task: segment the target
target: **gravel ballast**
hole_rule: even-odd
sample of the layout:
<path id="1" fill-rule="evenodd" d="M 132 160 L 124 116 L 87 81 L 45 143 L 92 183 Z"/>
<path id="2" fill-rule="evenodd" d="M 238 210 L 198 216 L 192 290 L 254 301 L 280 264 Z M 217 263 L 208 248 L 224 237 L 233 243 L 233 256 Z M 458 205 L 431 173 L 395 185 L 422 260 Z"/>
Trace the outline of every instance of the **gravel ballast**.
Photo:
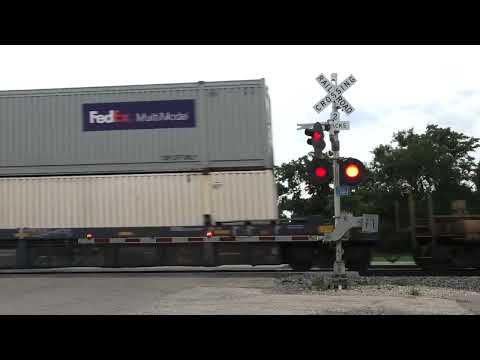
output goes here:
<path id="1" fill-rule="evenodd" d="M 312 293 L 330 295 L 356 295 L 377 296 L 381 295 L 392 296 L 423 296 L 437 298 L 456 298 L 460 296 L 480 296 L 480 277 L 476 276 L 469 277 L 453 276 L 455 277 L 443 276 L 390 276 L 386 277 L 378 276 L 360 276 L 354 272 L 347 272 L 348 288 L 340 290 L 332 287 L 332 273 L 306 273 L 302 275 L 295 275 L 280 277 L 275 280 L 274 292 L 294 294 L 305 294 Z"/>

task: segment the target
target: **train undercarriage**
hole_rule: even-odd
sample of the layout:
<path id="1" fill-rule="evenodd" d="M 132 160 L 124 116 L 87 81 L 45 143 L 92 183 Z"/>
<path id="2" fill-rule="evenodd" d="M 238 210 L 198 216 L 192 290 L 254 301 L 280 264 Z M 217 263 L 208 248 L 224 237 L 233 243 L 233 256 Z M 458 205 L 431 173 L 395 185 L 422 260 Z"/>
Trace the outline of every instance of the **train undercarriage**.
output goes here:
<path id="1" fill-rule="evenodd" d="M 246 243 L 226 244 L 222 243 L 184 244 L 109 244 L 79 245 L 69 241 L 54 242 L 46 241 L 41 243 L 37 241 L 26 243 L 22 249 L 12 246 L 3 245 L 0 249 L 0 269 L 25 268 L 97 267 L 106 267 L 110 268 L 123 267 L 187 266 L 193 266 L 214 267 L 224 265 L 275 265 L 288 264 L 296 271 L 307 271 L 313 267 L 331 268 L 335 258 L 335 250 L 333 246 L 310 242 L 299 244 Z M 371 259 L 371 246 L 359 245 L 346 245 L 344 257 L 349 270 L 363 272 L 367 270 Z"/>
<path id="2" fill-rule="evenodd" d="M 319 232 L 318 219 L 313 220 L 300 223 L 247 224 L 191 227 L 84 229 L 21 229 L 14 231 L 0 231 L 0 269 L 13 269 L 77 267 L 145 267 L 168 266 L 192 266 L 215 267 L 223 265 L 275 265 L 288 264 L 296 271 L 307 271 L 313 267 L 332 268 L 335 257 L 335 246 L 321 241 L 323 233 Z M 375 245 L 375 234 L 364 234 L 360 233 L 344 243 L 344 258 L 348 269 L 361 272 L 366 271 L 370 263 L 372 249 Z"/>
<path id="3" fill-rule="evenodd" d="M 428 196 L 424 204 L 424 211 L 418 206 L 420 202 L 416 201 L 411 193 L 408 197 L 408 227 L 400 228 L 399 202 L 396 202 L 395 220 L 397 233 L 405 233 L 409 237 L 415 263 L 425 270 L 445 270 L 455 268 L 480 268 L 480 215 L 471 215 L 466 212 L 466 202 L 462 200 L 456 200 L 451 203 L 452 215 L 435 215 L 432 197 Z"/>

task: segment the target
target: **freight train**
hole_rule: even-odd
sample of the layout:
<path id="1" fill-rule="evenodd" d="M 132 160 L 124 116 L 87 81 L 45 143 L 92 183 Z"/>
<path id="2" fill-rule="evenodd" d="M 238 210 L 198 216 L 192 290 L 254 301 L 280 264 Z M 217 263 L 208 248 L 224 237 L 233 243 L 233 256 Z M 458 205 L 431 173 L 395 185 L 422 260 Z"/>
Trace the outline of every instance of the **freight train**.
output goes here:
<path id="1" fill-rule="evenodd" d="M 404 210 L 407 219 L 403 219 L 400 215 L 400 201 L 396 201 L 394 205 L 395 211 L 395 228 L 393 232 L 393 236 L 401 237 L 401 234 L 405 235 L 401 240 L 410 243 L 410 247 L 415 263 L 424 269 L 431 271 L 455 268 L 471 268 L 480 269 L 480 215 L 468 214 L 466 200 L 456 200 L 451 202 L 451 215 L 441 215 L 435 214 L 432 196 L 427 196 L 425 200 L 416 199 L 413 194 L 408 194 Z"/>
<path id="2" fill-rule="evenodd" d="M 0 255 L 0 268 L 103 267 L 125 267 L 174 265 L 187 266 L 215 266 L 231 264 L 269 265 L 290 264 L 295 270 L 307 270 L 314 266 L 331 267 L 335 256 L 334 247 L 322 242 L 323 236 L 332 229 L 332 220 L 315 216 L 287 221 L 279 219 L 273 164 L 270 101 L 265 80 L 255 80 L 154 85 L 11 91 L 0 92 Z M 365 271 L 370 264 L 371 254 L 379 240 L 376 235 L 352 230 L 345 244 L 345 262 L 350 270 Z M 426 267 L 432 265 L 432 247 L 421 241 L 423 247 L 415 258 Z M 423 236 L 411 223 L 410 230 L 416 238 Z M 437 217 L 438 226 L 444 226 L 444 221 Z M 478 226 L 463 222 L 466 227 Z M 455 249 L 465 249 L 458 243 Z"/>

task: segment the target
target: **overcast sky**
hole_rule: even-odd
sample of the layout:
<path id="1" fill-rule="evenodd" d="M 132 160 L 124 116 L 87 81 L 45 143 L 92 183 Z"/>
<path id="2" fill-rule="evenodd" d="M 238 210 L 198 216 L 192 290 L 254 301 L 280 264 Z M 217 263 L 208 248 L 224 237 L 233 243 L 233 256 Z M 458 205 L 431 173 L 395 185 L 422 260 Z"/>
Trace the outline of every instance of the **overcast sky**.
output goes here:
<path id="1" fill-rule="evenodd" d="M 279 164 L 306 154 L 310 149 L 302 131 L 296 131 L 296 123 L 326 121 L 330 112 L 330 107 L 318 115 L 312 106 L 326 94 L 315 79 L 321 72 L 329 77 L 332 72 L 338 73 L 339 82 L 352 73 L 358 81 L 344 95 L 356 111 L 348 116 L 341 111 L 341 120 L 350 120 L 350 130 L 340 132 L 341 155 L 357 157 L 363 161 L 371 161 L 371 151 L 376 145 L 390 142 L 393 132 L 412 127 L 422 133 L 429 122 L 449 127 L 472 136 L 480 137 L 480 70 L 480 46 L 255 46 L 180 46 L 1 46 L 0 90 L 143 84 L 254 79 L 265 78 L 271 96 L 275 162 Z M 474 156 L 480 160 L 480 150 Z"/>

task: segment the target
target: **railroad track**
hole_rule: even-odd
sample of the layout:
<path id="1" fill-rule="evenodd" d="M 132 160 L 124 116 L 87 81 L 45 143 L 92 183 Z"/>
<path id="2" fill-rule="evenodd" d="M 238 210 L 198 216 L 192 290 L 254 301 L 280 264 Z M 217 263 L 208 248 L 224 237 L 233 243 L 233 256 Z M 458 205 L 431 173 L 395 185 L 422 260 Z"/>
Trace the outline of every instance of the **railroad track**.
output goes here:
<path id="1" fill-rule="evenodd" d="M 407 265 L 397 266 L 394 265 L 390 266 L 374 266 L 370 267 L 368 271 L 365 275 L 370 276 L 480 276 L 480 270 L 475 268 L 455 268 L 436 270 L 424 270 L 419 267 L 415 265 Z"/>
<path id="2" fill-rule="evenodd" d="M 201 275 L 214 274 L 232 275 L 236 274 L 241 275 L 258 275 L 262 276 L 273 275 L 288 275 L 303 274 L 304 272 L 292 270 L 289 266 L 272 266 L 268 267 L 259 267 L 237 268 L 233 267 L 209 268 L 190 267 L 186 268 L 171 267 L 137 268 L 58 268 L 24 269 L 6 269 L 0 270 L 0 275 L 17 274 L 33 275 L 36 274 L 66 275 L 75 274 L 127 274 L 136 275 L 149 274 L 153 275 L 158 274 L 182 274 L 189 275 L 196 274 Z M 372 265 L 363 276 L 480 276 L 480 270 L 468 268 L 446 269 L 439 271 L 426 271 L 415 265 L 393 265 Z M 331 272 L 332 268 L 314 268 L 308 271 L 310 273 Z"/>

